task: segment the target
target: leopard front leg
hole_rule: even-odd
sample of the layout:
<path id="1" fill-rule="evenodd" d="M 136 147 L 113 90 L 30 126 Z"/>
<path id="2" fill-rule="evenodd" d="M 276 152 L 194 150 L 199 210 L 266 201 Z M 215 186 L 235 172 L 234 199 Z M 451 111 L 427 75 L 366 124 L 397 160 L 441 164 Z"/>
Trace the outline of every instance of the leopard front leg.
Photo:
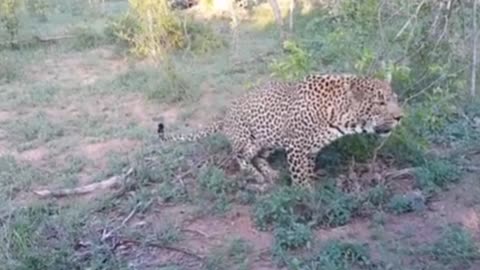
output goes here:
<path id="1" fill-rule="evenodd" d="M 287 160 L 292 181 L 292 185 L 298 186 L 312 191 L 313 186 L 313 182 L 315 175 L 315 156 L 310 154 L 303 149 L 293 148 L 287 150 Z"/>

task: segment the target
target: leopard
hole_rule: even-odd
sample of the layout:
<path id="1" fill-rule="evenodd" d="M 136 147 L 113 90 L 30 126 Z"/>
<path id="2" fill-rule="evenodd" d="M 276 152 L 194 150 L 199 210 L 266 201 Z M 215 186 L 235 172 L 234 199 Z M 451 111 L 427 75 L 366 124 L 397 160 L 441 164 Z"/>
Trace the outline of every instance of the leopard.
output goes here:
<path id="1" fill-rule="evenodd" d="M 318 73 L 304 76 L 296 81 L 269 80 L 254 87 L 231 101 L 222 115 L 204 127 L 190 133 L 165 133 L 165 123 L 159 121 L 156 132 L 162 142 L 195 141 L 217 133 L 222 133 L 230 143 L 232 152 L 241 170 L 252 176 L 255 182 L 249 186 L 261 192 L 267 191 L 279 179 L 279 172 L 270 165 L 268 158 L 275 150 L 283 150 L 286 154 L 286 162 L 292 185 L 311 190 L 315 179 L 315 160 L 317 153 L 330 144 L 344 136 L 356 134 L 374 134 L 384 137 L 389 136 L 400 123 L 404 115 L 404 111 L 398 100 L 398 96 L 393 90 L 390 80 L 344 73 Z"/>

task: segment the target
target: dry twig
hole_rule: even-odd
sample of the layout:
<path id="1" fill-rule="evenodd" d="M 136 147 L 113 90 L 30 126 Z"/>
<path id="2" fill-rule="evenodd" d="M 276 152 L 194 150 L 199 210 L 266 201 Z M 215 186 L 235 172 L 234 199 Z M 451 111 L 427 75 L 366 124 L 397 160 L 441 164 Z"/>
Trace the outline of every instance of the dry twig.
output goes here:
<path id="1" fill-rule="evenodd" d="M 102 242 L 110 238 L 114 232 L 118 231 L 119 230 L 126 225 L 127 222 L 134 216 L 137 211 L 139 207 L 140 203 L 134 207 L 134 208 L 125 219 L 124 219 L 120 225 L 111 230 L 107 232 L 104 230 L 102 234 L 101 240 Z"/>

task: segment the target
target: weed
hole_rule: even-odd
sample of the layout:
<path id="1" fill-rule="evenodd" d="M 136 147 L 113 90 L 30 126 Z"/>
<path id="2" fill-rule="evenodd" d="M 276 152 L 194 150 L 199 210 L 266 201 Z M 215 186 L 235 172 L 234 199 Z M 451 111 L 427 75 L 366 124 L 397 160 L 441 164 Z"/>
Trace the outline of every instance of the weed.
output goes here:
<path id="1" fill-rule="evenodd" d="M 312 225 L 337 226 L 346 224 L 352 217 L 360 204 L 354 196 L 346 194 L 331 187 L 327 186 L 321 188 L 321 190 L 312 194 L 300 189 L 288 187 L 283 187 L 260 199 L 255 204 L 253 214 L 256 225 L 263 230 L 267 229 L 270 224 L 282 227 L 287 227 L 296 222 L 314 224 Z"/>
<path id="2" fill-rule="evenodd" d="M 285 59 L 280 60 L 276 60 L 271 64 L 271 68 L 273 72 L 272 76 L 277 76 L 281 78 L 289 80 L 298 79 L 303 76 L 310 71 L 311 67 L 311 62 L 309 53 L 300 47 L 296 42 L 292 41 L 286 41 L 284 44 L 284 49 L 287 55 L 286 55 Z"/>
<path id="3" fill-rule="evenodd" d="M 413 204 L 411 200 L 407 197 L 403 195 L 397 194 L 391 198 L 391 199 L 388 205 L 388 207 L 393 213 L 397 214 L 401 214 L 413 211 Z"/>
<path id="4" fill-rule="evenodd" d="M 0 56 L 2 60 L 0 63 L 0 84 L 5 83 L 7 84 L 12 82 L 21 77 L 22 74 L 21 69 L 21 65 L 18 64 L 18 60 L 11 54 L 5 53 L 1 51 L 0 52 Z"/>
<path id="5" fill-rule="evenodd" d="M 217 51 L 227 46 L 227 42 L 223 39 L 215 34 L 210 26 L 200 23 L 188 23 L 187 30 L 189 34 L 192 38 L 189 45 L 188 45 L 193 52 L 194 53 L 200 55 L 208 53 L 213 51 Z"/>
<path id="6" fill-rule="evenodd" d="M 248 256 L 252 248 L 250 244 L 246 241 L 240 238 L 234 238 L 226 244 L 219 248 L 213 250 L 212 254 L 208 256 L 206 264 L 205 269 L 212 270 L 228 269 L 243 270 L 249 269 L 249 261 Z"/>
<path id="7" fill-rule="evenodd" d="M 26 3 L 27 10 L 31 16 L 36 17 L 39 22 L 45 22 L 49 19 L 47 17 L 50 7 L 51 3 L 47 0 L 27 0 Z"/>
<path id="8" fill-rule="evenodd" d="M 359 198 L 354 195 L 345 193 L 337 189 L 330 186 L 322 187 L 321 192 L 317 192 L 308 198 L 308 204 L 315 224 L 333 227 L 344 225 L 353 217 L 360 206 Z"/>
<path id="9" fill-rule="evenodd" d="M 81 50 L 86 49 L 97 47 L 103 43 L 105 42 L 105 37 L 100 33 L 91 27 L 85 26 L 80 26 L 73 29 L 72 33 L 75 37 L 75 38 L 72 45 L 73 49 L 77 50 Z"/>
<path id="10" fill-rule="evenodd" d="M 169 223 L 168 222 L 165 226 L 158 228 L 154 229 L 154 234 L 150 240 L 149 238 L 149 241 L 153 241 L 158 244 L 165 245 L 170 245 L 180 240 L 181 238 L 180 232 L 178 228 Z"/>
<path id="11" fill-rule="evenodd" d="M 449 225 L 444 229 L 439 238 L 430 248 L 431 253 L 435 259 L 443 264 L 451 267 L 451 269 L 458 268 L 463 265 L 471 265 L 474 260 L 478 260 L 480 257 L 479 249 L 472 235 L 463 228 L 457 225 Z"/>
<path id="12" fill-rule="evenodd" d="M 158 100 L 169 103 L 189 100 L 193 98 L 195 94 L 187 81 L 177 72 L 173 66 L 165 67 L 159 70 L 155 69 L 132 69 L 119 76 L 113 83 L 117 86 L 116 89 L 121 91 L 146 93 L 145 94 L 148 98 Z"/>
<path id="13" fill-rule="evenodd" d="M 188 195 L 186 193 L 184 188 L 180 187 L 180 185 L 176 185 L 170 182 L 162 182 L 158 187 L 158 192 L 160 197 L 162 198 L 163 202 L 177 202 L 186 200 Z"/>
<path id="14" fill-rule="evenodd" d="M 229 202 L 228 193 L 231 192 L 231 187 L 227 181 L 224 173 L 221 169 L 214 167 L 203 167 L 200 171 L 198 177 L 198 182 L 203 193 L 206 195 L 207 199 L 214 202 L 213 210 L 216 212 L 223 213 L 230 208 Z"/>
<path id="15" fill-rule="evenodd" d="M 39 112 L 34 115 L 30 116 L 25 119 L 18 120 L 14 122 L 7 123 L 7 129 L 9 130 L 10 140 L 21 143 L 23 144 L 19 147 L 24 149 L 31 147 L 33 143 L 45 143 L 50 141 L 56 138 L 64 135 L 64 130 L 59 124 L 52 122 L 46 114 L 42 112 Z"/>
<path id="16" fill-rule="evenodd" d="M 0 3 L 0 22 L 5 29 L 8 35 L 8 42 L 13 46 L 16 40 L 20 26 L 20 13 L 22 6 L 21 1 L 13 0 L 2 0 Z"/>
<path id="17" fill-rule="evenodd" d="M 0 198 L 4 201 L 8 201 L 9 198 L 13 198 L 17 193 L 21 191 L 25 191 L 29 189 L 30 184 L 42 182 L 46 176 L 45 173 L 38 170 L 31 166 L 19 162 L 12 156 L 8 155 L 0 156 L 0 183 L 2 186 L 0 194 Z"/>
<path id="18" fill-rule="evenodd" d="M 311 257 L 301 261 L 297 259 L 290 262 L 293 269 L 304 269 L 308 270 L 321 269 L 344 270 L 351 269 L 367 269 L 372 263 L 369 254 L 369 250 L 367 246 L 362 245 L 355 243 L 342 242 L 334 240 L 327 243 L 317 255 Z"/>
<path id="19" fill-rule="evenodd" d="M 70 211 L 51 205 L 40 205 L 24 208 L 19 208 L 12 212 L 7 220 L 0 225 L 0 238 L 5 245 L 0 246 L 0 257 L 4 264 L 5 269 L 66 269 L 84 268 L 119 269 L 123 264 L 108 250 L 108 246 L 101 243 L 94 237 L 100 237 L 86 228 L 81 227 L 86 221 L 80 212 Z M 84 239 L 89 243 L 87 256 L 78 254 L 78 238 Z M 83 232 L 88 233 L 82 236 Z"/>
<path id="20" fill-rule="evenodd" d="M 418 184 L 427 194 L 431 194 L 433 192 L 446 187 L 449 183 L 453 183 L 458 181 L 461 175 L 461 173 L 457 165 L 450 161 L 439 159 L 433 159 L 428 161 L 425 165 L 416 172 L 416 177 Z"/>
<path id="21" fill-rule="evenodd" d="M 253 214 L 256 225 L 264 231 L 270 224 L 274 224 L 278 226 L 286 226 L 288 225 L 297 219 L 294 206 L 303 199 L 303 192 L 292 188 L 285 187 L 279 189 L 260 199 L 254 204 Z"/>
<path id="22" fill-rule="evenodd" d="M 274 229 L 275 249 L 294 249 L 308 245 L 312 239 L 312 232 L 310 228 L 306 225 L 301 223 L 293 222 L 287 226 L 279 226 Z"/>
<path id="23" fill-rule="evenodd" d="M 18 106 L 26 106 L 33 107 L 49 105 L 54 101 L 60 91 L 59 88 L 52 85 L 40 84 L 36 84 L 20 95 L 17 96 L 16 99 L 12 100 L 12 103 Z"/>
<path id="24" fill-rule="evenodd" d="M 134 54 L 141 57 L 149 56 L 160 57 L 164 56 L 173 49 L 178 48 L 183 46 L 185 41 L 185 36 L 180 19 L 170 10 L 166 0 L 149 0 L 147 1 L 129 0 L 130 10 L 127 14 L 112 22 L 111 31 L 117 37 L 122 40 L 126 41 Z"/>

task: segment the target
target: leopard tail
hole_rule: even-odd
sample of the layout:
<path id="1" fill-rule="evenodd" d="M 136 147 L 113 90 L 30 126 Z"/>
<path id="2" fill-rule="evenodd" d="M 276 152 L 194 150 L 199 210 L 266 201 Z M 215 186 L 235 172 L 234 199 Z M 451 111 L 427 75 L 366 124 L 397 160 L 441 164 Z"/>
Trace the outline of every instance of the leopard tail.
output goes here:
<path id="1" fill-rule="evenodd" d="M 158 124 L 157 132 L 160 140 L 167 142 L 167 141 L 174 142 L 189 142 L 196 141 L 221 131 L 223 122 L 221 120 L 217 120 L 205 127 L 187 134 L 178 133 L 170 134 L 165 134 L 165 126 L 163 122 Z"/>

